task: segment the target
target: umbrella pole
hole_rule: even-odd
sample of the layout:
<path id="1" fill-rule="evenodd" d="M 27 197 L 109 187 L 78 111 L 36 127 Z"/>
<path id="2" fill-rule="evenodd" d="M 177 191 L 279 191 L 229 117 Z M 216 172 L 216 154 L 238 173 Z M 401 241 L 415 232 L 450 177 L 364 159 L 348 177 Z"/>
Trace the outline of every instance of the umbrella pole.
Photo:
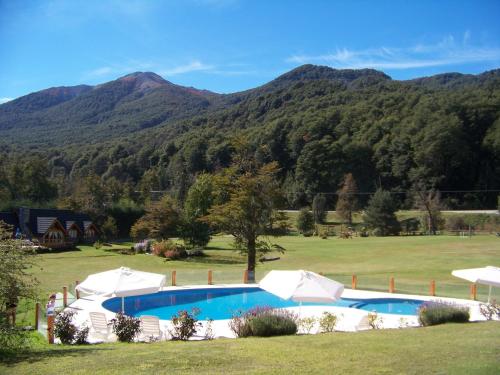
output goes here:
<path id="1" fill-rule="evenodd" d="M 121 311 L 122 313 L 126 312 L 124 310 L 124 297 L 122 297 L 121 300 Z"/>
<path id="2" fill-rule="evenodd" d="M 490 285 L 489 287 L 488 300 L 487 302 L 490 303 L 491 297 L 492 286 Z"/>

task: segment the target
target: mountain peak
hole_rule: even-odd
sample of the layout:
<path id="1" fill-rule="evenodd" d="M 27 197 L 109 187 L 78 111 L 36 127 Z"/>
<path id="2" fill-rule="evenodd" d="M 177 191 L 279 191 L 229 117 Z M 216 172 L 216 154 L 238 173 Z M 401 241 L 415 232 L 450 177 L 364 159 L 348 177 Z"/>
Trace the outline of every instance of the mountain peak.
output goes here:
<path id="1" fill-rule="evenodd" d="M 117 81 L 122 82 L 133 82 L 136 89 L 140 91 L 148 90 L 171 84 L 170 82 L 164 79 L 156 73 L 150 72 L 136 72 L 129 74 L 117 79 Z"/>
<path id="2" fill-rule="evenodd" d="M 326 66 L 322 66 L 309 64 L 305 64 L 294 69 L 280 76 L 275 80 L 288 81 L 311 80 L 327 79 L 330 80 L 339 80 L 348 83 L 359 78 L 367 78 L 365 77 L 376 78 L 386 80 L 392 79 L 384 73 L 373 69 L 336 69 Z"/>

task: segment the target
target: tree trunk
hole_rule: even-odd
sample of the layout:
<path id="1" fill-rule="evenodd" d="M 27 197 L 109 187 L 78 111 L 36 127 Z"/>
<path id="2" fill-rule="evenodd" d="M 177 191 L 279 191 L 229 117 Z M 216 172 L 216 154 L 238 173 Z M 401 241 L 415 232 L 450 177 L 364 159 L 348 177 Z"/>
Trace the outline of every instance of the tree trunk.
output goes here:
<path id="1" fill-rule="evenodd" d="M 255 281 L 255 276 L 256 254 L 256 250 L 255 237 L 253 237 L 248 240 L 248 249 L 247 247 L 248 255 L 248 261 L 247 265 L 248 275 L 248 282 L 250 283 L 254 283 Z"/>

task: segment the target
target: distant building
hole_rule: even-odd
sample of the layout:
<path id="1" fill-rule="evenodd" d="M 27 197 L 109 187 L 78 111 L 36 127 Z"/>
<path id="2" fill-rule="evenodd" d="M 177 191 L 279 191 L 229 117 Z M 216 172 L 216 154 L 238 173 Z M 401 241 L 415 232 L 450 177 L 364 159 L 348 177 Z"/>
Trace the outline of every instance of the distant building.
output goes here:
<path id="1" fill-rule="evenodd" d="M 0 220 L 4 221 L 10 225 L 14 226 L 13 235 L 20 234 L 24 237 L 38 243 L 42 246 L 50 248 L 60 248 L 73 247 L 75 244 L 83 242 L 92 243 L 97 239 L 99 233 L 98 229 L 87 214 L 78 213 L 68 210 L 46 209 L 36 209 L 21 207 L 14 213 L 0 212 Z"/>

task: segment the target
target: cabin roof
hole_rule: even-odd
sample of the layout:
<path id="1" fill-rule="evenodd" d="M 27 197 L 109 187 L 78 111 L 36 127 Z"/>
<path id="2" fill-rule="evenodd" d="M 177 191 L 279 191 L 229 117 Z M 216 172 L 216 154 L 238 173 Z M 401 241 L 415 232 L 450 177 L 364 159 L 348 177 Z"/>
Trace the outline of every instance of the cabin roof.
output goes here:
<path id="1" fill-rule="evenodd" d="M 29 220 L 28 224 L 30 231 L 34 234 L 44 234 L 56 218 L 59 221 L 66 231 L 74 224 L 80 229 L 82 234 L 88 226 L 93 222 L 88 215 L 83 213 L 78 213 L 68 210 L 46 209 L 29 209 Z"/>

